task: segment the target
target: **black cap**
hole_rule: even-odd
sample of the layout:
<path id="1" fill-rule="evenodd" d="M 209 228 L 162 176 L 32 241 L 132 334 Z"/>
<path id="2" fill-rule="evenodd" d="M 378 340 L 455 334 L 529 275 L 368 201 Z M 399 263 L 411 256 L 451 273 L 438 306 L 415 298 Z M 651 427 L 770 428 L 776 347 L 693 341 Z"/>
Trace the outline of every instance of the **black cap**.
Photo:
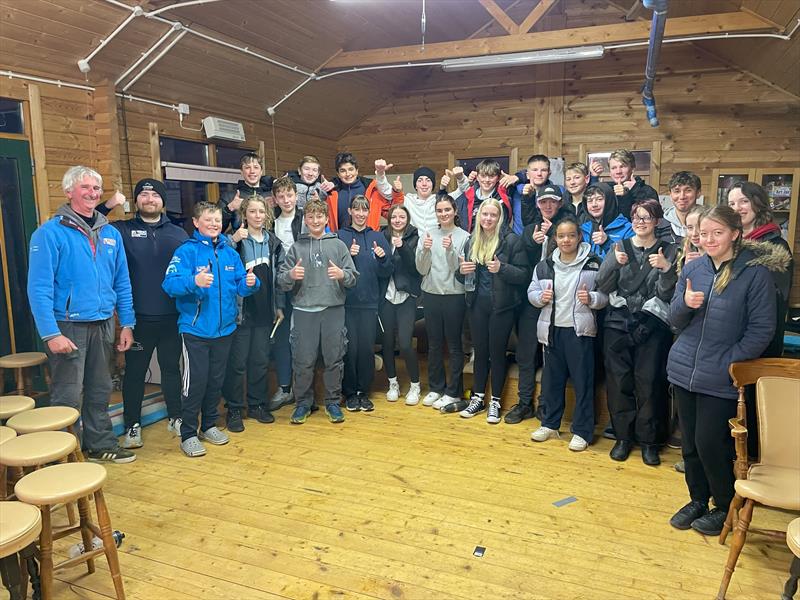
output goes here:
<path id="1" fill-rule="evenodd" d="M 552 198 L 560 201 L 563 200 L 561 191 L 558 187 L 551 185 L 546 185 L 541 191 L 537 193 L 537 200 L 545 198 Z"/>
<path id="2" fill-rule="evenodd" d="M 413 178 L 413 187 L 416 188 L 417 181 L 419 177 L 424 176 L 428 177 L 434 186 L 436 182 L 436 176 L 433 170 L 427 167 L 423 166 L 414 171 Z"/>
<path id="3" fill-rule="evenodd" d="M 166 202 L 167 196 L 167 188 L 161 181 L 150 178 L 146 178 L 139 181 L 134 188 L 134 201 L 142 191 L 153 191 L 159 194 L 164 202 Z"/>

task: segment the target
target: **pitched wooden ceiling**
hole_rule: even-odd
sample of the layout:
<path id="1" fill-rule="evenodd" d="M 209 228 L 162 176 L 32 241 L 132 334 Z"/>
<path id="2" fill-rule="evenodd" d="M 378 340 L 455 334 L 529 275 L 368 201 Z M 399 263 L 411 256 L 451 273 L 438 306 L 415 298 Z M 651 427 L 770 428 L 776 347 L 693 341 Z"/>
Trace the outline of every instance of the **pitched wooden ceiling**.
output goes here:
<path id="1" fill-rule="evenodd" d="M 167 10 L 159 16 L 306 71 L 319 72 L 327 64 L 367 64 L 346 61 L 362 50 L 420 45 L 422 39 L 421 26 L 422 0 L 225 0 Z M 78 69 L 77 61 L 87 56 L 128 16 L 129 11 L 106 0 L 0 0 L 0 68 L 96 85 L 106 81 L 114 82 L 136 59 L 170 29 L 167 23 L 138 16 L 91 59 L 91 71 L 84 76 Z M 265 111 L 304 80 L 305 76 L 188 33 L 151 69 L 127 91 L 137 95 L 173 103 L 184 102 L 216 114 L 249 120 L 266 120 Z M 374 111 L 396 92 L 411 89 L 429 72 L 419 67 L 351 73 L 309 83 L 277 109 L 275 124 L 335 140 Z M 456 53 L 466 38 L 500 38 L 531 16 L 540 0 L 426 0 L 425 50 L 415 50 L 419 55 L 443 42 Z M 791 44 L 774 39 L 758 43 L 766 53 L 751 53 L 752 42 L 703 42 L 707 49 L 800 96 L 796 37 Z M 541 0 L 540 17 L 531 33 L 623 23 L 627 12 L 632 19 L 649 17 L 649 11 L 635 9 L 634 0 Z M 671 19 L 707 14 L 739 13 L 740 5 L 783 28 L 791 22 L 800 8 L 796 0 L 671 0 L 669 15 Z M 151 0 L 142 4 L 144 11 L 156 10 L 176 4 L 177 0 Z M 485 72 L 487 80 L 500 84 L 509 71 Z M 135 0 L 116 0 L 133 6 Z"/>

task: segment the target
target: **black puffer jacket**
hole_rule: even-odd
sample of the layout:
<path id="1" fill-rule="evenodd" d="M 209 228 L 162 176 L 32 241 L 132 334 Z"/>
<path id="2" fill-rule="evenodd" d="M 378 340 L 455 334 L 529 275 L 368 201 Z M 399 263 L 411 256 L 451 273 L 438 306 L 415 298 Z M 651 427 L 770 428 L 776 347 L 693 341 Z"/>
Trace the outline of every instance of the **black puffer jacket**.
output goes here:
<path id="1" fill-rule="evenodd" d="M 634 177 L 635 182 L 631 189 L 626 189 L 625 194 L 621 196 L 616 196 L 619 210 L 626 218 L 630 219 L 631 210 L 633 205 L 637 202 L 648 199 L 652 199 L 659 200 L 658 192 L 652 187 L 646 184 L 638 175 Z M 609 184 L 613 190 L 614 184 Z"/>
<path id="2" fill-rule="evenodd" d="M 402 237 L 403 244 L 392 253 L 391 258 L 393 265 L 392 276 L 396 289 L 407 293 L 417 299 L 421 294 L 421 283 L 422 277 L 416 269 L 415 256 L 419 238 L 418 231 L 413 225 L 407 225 Z M 393 248 L 391 241 L 392 235 L 391 226 L 384 226 L 381 231 L 389 243 L 389 247 Z M 385 301 L 386 290 L 388 286 L 389 278 L 382 279 L 381 302 Z"/>
<path id="3" fill-rule="evenodd" d="M 495 253 L 496 258 L 501 262 L 500 270 L 495 274 L 491 274 L 492 288 L 492 306 L 493 312 L 497 313 L 512 309 L 520 305 L 524 298 L 532 275 L 532 268 L 529 264 L 526 252 L 519 237 L 509 232 L 504 234 Z M 472 306 L 477 295 L 477 291 L 467 291 L 466 296 L 466 306 Z M 464 257 L 470 257 L 472 237 L 466 243 L 464 249 Z M 455 274 L 457 280 L 464 284 L 465 277 L 458 269 Z"/>
<path id="4" fill-rule="evenodd" d="M 228 208 L 229 203 L 235 198 L 237 191 L 242 200 L 254 196 L 259 196 L 265 199 L 271 195 L 274 178 L 270 176 L 262 176 L 257 187 L 253 187 L 247 184 L 245 180 L 241 179 L 238 181 L 236 192 L 226 192 L 222 197 L 220 201 L 220 205 L 223 215 L 223 232 L 227 231 L 229 224 L 232 232 L 239 228 L 241 223 L 238 211 L 233 211 Z"/>

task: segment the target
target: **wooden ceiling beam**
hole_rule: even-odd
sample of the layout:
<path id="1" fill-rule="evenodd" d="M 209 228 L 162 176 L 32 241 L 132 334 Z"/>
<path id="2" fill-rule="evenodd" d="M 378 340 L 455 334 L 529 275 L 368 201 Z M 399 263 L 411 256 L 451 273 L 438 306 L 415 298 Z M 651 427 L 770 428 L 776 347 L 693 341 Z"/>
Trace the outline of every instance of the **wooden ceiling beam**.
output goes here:
<path id="1" fill-rule="evenodd" d="M 511 35 L 516 35 L 518 32 L 518 26 L 503 10 L 494 0 L 479 0 L 480 3 L 499 24 Z"/>
<path id="2" fill-rule="evenodd" d="M 612 44 L 648 40 L 650 23 L 645 21 L 633 22 L 513 35 L 436 43 L 429 43 L 424 46 L 416 45 L 343 52 L 329 62 L 325 69 L 336 69 L 349 67 L 424 61 L 560 48 L 596 44 Z M 735 12 L 667 19 L 665 37 L 679 37 L 708 34 L 760 30 L 767 28 L 763 20 L 753 15 L 741 11 Z"/>
<path id="3" fill-rule="evenodd" d="M 519 33 L 524 34 L 528 33 L 545 15 L 558 0 L 540 0 L 538 4 L 534 7 L 528 15 L 519 26 Z"/>

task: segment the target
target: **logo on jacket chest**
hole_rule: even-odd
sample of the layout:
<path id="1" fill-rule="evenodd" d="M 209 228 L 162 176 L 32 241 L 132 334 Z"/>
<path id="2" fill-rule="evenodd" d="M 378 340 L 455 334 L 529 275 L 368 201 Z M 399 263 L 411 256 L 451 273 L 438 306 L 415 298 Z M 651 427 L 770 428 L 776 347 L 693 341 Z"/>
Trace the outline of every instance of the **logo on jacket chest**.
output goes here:
<path id="1" fill-rule="evenodd" d="M 148 234 L 149 233 L 145 230 L 131 230 L 130 234 L 132 238 L 147 238 Z"/>

